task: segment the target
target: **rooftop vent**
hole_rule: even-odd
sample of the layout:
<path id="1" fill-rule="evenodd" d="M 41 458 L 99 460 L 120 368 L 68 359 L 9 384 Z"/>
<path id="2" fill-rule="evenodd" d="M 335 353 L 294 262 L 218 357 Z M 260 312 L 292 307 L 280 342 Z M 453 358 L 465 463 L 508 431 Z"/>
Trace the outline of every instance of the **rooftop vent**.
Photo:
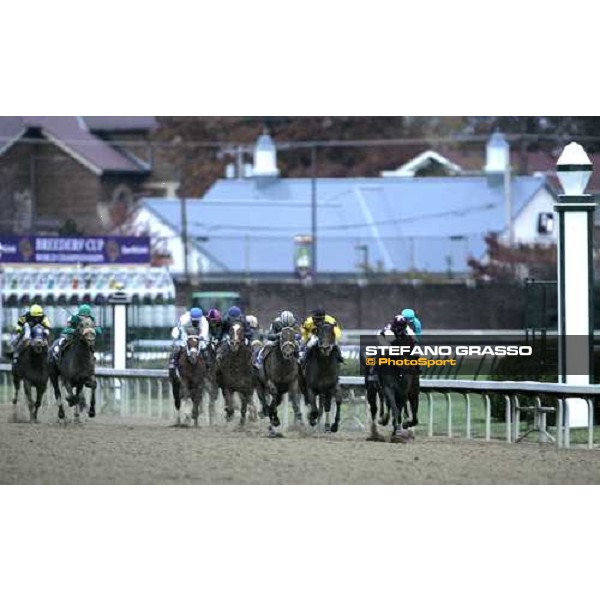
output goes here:
<path id="1" fill-rule="evenodd" d="M 266 131 L 258 139 L 254 151 L 254 165 L 252 173 L 253 177 L 275 177 L 279 176 L 279 171 L 277 167 L 277 153 L 275 145 Z"/>

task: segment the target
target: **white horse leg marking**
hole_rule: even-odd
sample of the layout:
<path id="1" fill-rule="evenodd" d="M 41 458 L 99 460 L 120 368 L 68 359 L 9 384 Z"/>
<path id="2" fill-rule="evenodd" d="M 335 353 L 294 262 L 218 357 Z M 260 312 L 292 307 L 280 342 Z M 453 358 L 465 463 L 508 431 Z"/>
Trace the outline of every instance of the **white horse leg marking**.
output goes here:
<path id="1" fill-rule="evenodd" d="M 192 408 L 193 404 L 191 400 L 187 394 L 185 398 L 186 399 L 182 399 L 182 405 L 181 405 L 183 416 L 185 426 L 186 425 L 190 425 L 192 418 Z"/>

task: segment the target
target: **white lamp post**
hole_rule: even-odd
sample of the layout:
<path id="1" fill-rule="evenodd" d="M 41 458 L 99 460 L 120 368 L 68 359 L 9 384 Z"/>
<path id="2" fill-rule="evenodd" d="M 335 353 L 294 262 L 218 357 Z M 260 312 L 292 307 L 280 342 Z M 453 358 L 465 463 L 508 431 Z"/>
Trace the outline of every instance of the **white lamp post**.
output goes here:
<path id="1" fill-rule="evenodd" d="M 118 369 L 126 369 L 127 337 L 127 307 L 130 302 L 129 296 L 124 291 L 119 291 L 114 293 L 110 296 L 108 302 L 113 306 L 113 368 Z"/>
<path id="2" fill-rule="evenodd" d="M 573 142 L 565 147 L 557 163 L 557 174 L 565 193 L 560 195 L 555 207 L 559 217 L 558 272 L 559 350 L 559 376 L 561 382 L 576 385 L 587 385 L 593 382 L 594 271 L 592 246 L 595 203 L 592 196 L 584 193 L 592 172 L 592 163 L 581 145 Z"/>
<path id="3" fill-rule="evenodd" d="M 118 291 L 110 295 L 108 302 L 113 306 L 113 369 L 126 370 L 127 344 L 127 307 L 130 302 L 129 296 L 124 291 Z M 121 389 L 121 380 L 115 377 L 114 384 L 114 398 L 116 405 L 120 408 L 122 416 L 125 416 L 125 402 L 122 402 Z"/>

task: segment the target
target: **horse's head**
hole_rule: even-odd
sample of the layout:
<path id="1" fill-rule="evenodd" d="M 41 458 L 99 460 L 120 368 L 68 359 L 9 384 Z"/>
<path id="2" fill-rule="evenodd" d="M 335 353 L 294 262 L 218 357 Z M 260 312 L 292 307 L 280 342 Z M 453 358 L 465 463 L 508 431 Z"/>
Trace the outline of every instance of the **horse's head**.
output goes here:
<path id="1" fill-rule="evenodd" d="M 281 350 L 284 359 L 289 360 L 295 355 L 297 348 L 296 335 L 294 329 L 291 327 L 283 327 L 280 333 L 279 343 Z"/>
<path id="2" fill-rule="evenodd" d="M 190 363 L 194 366 L 197 362 L 200 354 L 201 346 L 201 342 L 199 334 L 192 333 L 187 335 L 186 342 L 186 355 Z"/>
<path id="3" fill-rule="evenodd" d="M 238 322 L 234 322 L 229 328 L 228 337 L 228 343 L 230 347 L 233 352 L 237 352 L 244 342 L 245 336 L 245 331 L 242 325 Z"/>
<path id="4" fill-rule="evenodd" d="M 31 332 L 30 345 L 36 353 L 40 353 L 48 349 L 48 341 L 46 333 L 46 330 L 42 324 L 36 324 L 31 328 Z"/>
<path id="5" fill-rule="evenodd" d="M 95 328 L 91 327 L 82 327 L 78 332 L 80 338 L 88 348 L 92 353 L 95 349 L 96 333 Z"/>
<path id="6" fill-rule="evenodd" d="M 317 327 L 318 346 L 321 352 L 328 355 L 331 351 L 335 340 L 334 335 L 334 328 L 333 324 L 325 322 L 321 322 Z"/>

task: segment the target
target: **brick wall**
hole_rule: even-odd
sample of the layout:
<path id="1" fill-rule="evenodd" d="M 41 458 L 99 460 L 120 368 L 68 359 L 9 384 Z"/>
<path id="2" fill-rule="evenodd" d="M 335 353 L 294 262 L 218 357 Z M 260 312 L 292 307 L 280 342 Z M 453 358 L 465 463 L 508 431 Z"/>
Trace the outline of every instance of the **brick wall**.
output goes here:
<path id="1" fill-rule="evenodd" d="M 10 233 L 14 232 L 15 222 L 17 211 L 17 200 L 20 194 L 31 192 L 30 160 L 32 145 L 17 144 L 0 156 L 0 231 Z"/>
<path id="2" fill-rule="evenodd" d="M 15 215 L 17 214 L 19 194 L 28 191 L 33 194 L 35 211 L 38 222 L 37 233 L 56 233 L 56 229 L 68 219 L 72 219 L 82 233 L 89 235 L 102 233 L 111 226 L 100 219 L 97 208 L 99 202 L 110 202 L 117 187 L 124 184 L 135 194 L 141 191 L 142 179 L 135 175 L 108 175 L 100 177 L 77 160 L 53 144 L 41 144 L 17 143 L 0 156 L 0 229 L 8 233 L 26 233 L 30 231 L 16 231 L 15 226 Z M 57 225 L 46 225 L 53 222 Z"/>
<path id="3" fill-rule="evenodd" d="M 42 218 L 46 217 L 57 219 L 62 223 L 70 218 L 76 223 L 79 230 L 87 234 L 96 233 L 101 226 L 96 207 L 101 191 L 100 181 L 96 174 L 56 146 L 49 144 L 36 145 L 35 177 L 36 187 L 36 206 L 38 215 Z"/>
<path id="4" fill-rule="evenodd" d="M 262 326 L 266 326 L 281 310 L 288 309 L 301 316 L 307 315 L 310 310 L 319 305 L 335 315 L 346 328 L 372 329 L 379 327 L 406 306 L 417 310 L 427 328 L 476 329 L 519 329 L 525 326 L 525 290 L 519 285 L 490 284 L 473 288 L 463 285 L 428 285 L 372 284 L 365 286 L 350 283 L 322 284 L 306 287 L 298 284 L 274 283 L 259 283 L 251 285 L 236 283 L 205 284 L 193 291 L 236 291 L 240 293 L 244 310 L 257 316 Z M 187 304 L 191 296 L 190 289 L 180 285 L 178 289 L 178 304 Z"/>

